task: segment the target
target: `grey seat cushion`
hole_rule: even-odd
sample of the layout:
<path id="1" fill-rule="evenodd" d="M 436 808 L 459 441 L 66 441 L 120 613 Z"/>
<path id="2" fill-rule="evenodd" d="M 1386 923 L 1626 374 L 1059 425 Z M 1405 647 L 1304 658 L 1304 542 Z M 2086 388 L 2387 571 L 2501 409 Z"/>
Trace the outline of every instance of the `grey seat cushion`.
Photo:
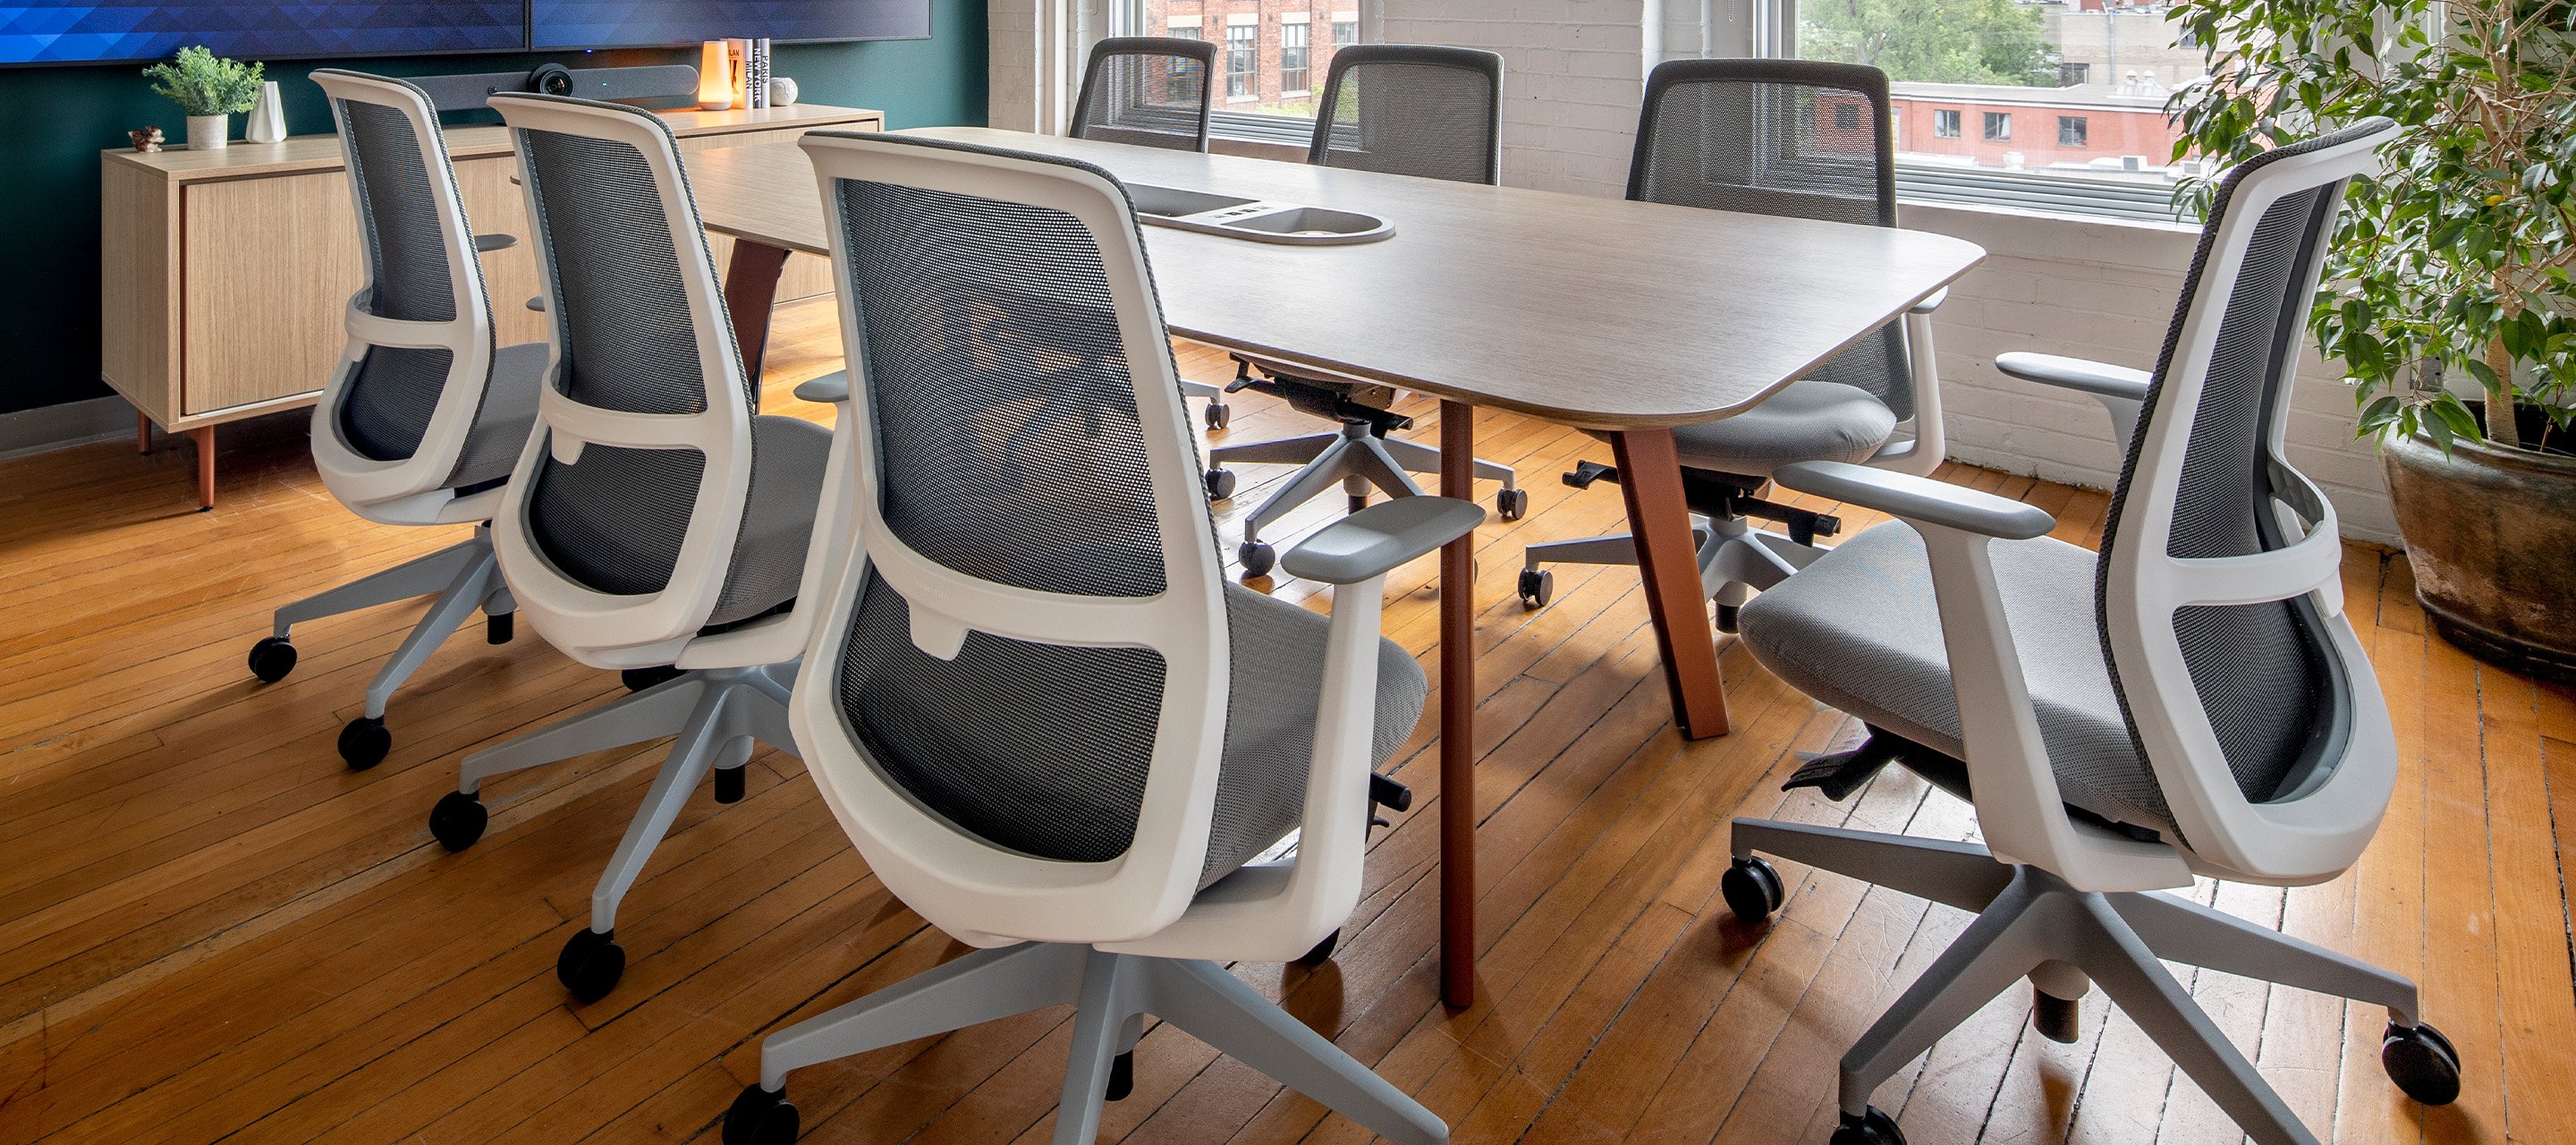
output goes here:
<path id="1" fill-rule="evenodd" d="M 1284 837 L 1301 820 L 1318 702 L 1320 698 L 1329 618 L 1230 582 L 1224 585 L 1231 645 L 1231 680 L 1224 751 L 1203 885 L 1230 873 Z M 1408 739 L 1423 712 L 1429 686 L 1420 665 L 1396 644 L 1380 638 L 1371 764 L 1382 763 Z"/>
<path id="2" fill-rule="evenodd" d="M 1957 759 L 1965 759 L 1960 722 L 1927 558 L 1920 536 L 1902 523 L 1886 523 L 1862 532 L 1743 607 L 1740 634 L 1756 659 L 1788 683 L 1820 701 Z M 2105 819 L 2168 834 L 2175 831 L 2166 802 L 2131 737 L 2116 698 L 2094 619 L 2096 554 L 2051 538 L 1991 544 L 1995 574 L 2046 748 L 2065 803 Z"/>
<path id="3" fill-rule="evenodd" d="M 830 448 L 831 432 L 818 424 L 790 417 L 756 416 L 752 422 L 753 466 L 744 515 L 720 596 L 707 624 L 722 625 L 756 617 L 795 597 L 800 584 Z"/>
<path id="4" fill-rule="evenodd" d="M 1857 387 L 1835 382 L 1801 381 L 1792 383 L 1743 413 L 1722 419 L 1674 428 L 1679 460 L 1685 467 L 1751 476 L 1766 476 L 1780 466 L 1809 460 L 1864 461 L 1888 441 L 1897 425 L 1896 415 L 1883 402 Z"/>
<path id="5" fill-rule="evenodd" d="M 465 488 L 508 477 L 522 454 L 533 426 L 550 350 L 543 342 L 498 348 L 494 354 L 492 371 L 474 421 L 449 480 L 450 487 Z"/>

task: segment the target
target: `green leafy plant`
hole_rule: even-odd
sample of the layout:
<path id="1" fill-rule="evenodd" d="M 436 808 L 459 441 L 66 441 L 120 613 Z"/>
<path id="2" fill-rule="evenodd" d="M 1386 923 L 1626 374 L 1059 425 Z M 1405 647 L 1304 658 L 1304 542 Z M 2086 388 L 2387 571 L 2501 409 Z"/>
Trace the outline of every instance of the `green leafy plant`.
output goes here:
<path id="1" fill-rule="evenodd" d="M 2447 450 L 2454 438 L 2484 436 L 2501 447 L 2523 448 L 2514 411 L 2539 411 L 2547 428 L 2532 448 L 2559 448 L 2576 426 L 2576 200 L 2576 0 L 2182 0 L 2178 20 L 2209 51 L 2211 78 L 2176 94 L 2177 158 L 2196 151 L 2220 167 L 2367 116 L 2387 116 L 2403 129 L 2381 152 L 2382 173 L 2352 186 L 2309 325 L 2325 352 L 2341 360 L 2359 394 L 2361 434 L 2424 432 Z M 2442 382 L 2465 373 L 2485 392 L 2486 426 Z M 2204 203 L 2211 187 L 2202 180 L 2183 189 Z"/>
<path id="2" fill-rule="evenodd" d="M 247 63 L 216 57 L 202 45 L 182 48 L 173 61 L 149 66 L 142 74 L 153 82 L 153 92 L 175 101 L 188 116 L 208 116 L 247 112 L 254 106 L 263 79 L 264 63 Z"/>

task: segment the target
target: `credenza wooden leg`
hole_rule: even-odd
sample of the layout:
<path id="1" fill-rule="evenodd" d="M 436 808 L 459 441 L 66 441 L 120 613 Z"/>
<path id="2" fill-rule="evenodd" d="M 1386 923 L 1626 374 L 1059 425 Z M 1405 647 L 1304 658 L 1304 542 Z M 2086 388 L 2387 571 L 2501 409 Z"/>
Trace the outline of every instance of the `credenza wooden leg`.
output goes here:
<path id="1" fill-rule="evenodd" d="M 186 431 L 195 443 L 198 493 L 201 512 L 210 511 L 215 503 L 215 426 L 202 426 Z"/>
<path id="2" fill-rule="evenodd" d="M 1728 734 L 1730 723 L 1709 619 L 1673 435 L 1668 429 L 1624 431 L 1613 436 L 1614 449 L 1650 614 L 1654 626 L 1679 729 L 1686 738 L 1698 739 Z"/>
<path id="3" fill-rule="evenodd" d="M 724 283 L 727 309 L 737 337 L 738 349 L 745 374 L 756 387 L 760 381 L 777 285 L 789 251 L 747 239 L 738 239 L 734 242 Z"/>
<path id="4" fill-rule="evenodd" d="M 1442 998 L 1449 1007 L 1463 1010 L 1473 1004 L 1475 992 L 1476 801 L 1474 767 L 1476 684 L 1474 626 L 1474 537 L 1472 533 L 1443 547 L 1440 560 L 1440 636 L 1441 926 Z M 1460 402 L 1443 402 L 1440 415 L 1441 465 L 1441 495 L 1473 502 L 1473 408 Z"/>
<path id="5" fill-rule="evenodd" d="M 136 414 L 136 445 L 138 454 L 148 455 L 152 448 L 152 425 L 148 415 L 137 409 Z"/>

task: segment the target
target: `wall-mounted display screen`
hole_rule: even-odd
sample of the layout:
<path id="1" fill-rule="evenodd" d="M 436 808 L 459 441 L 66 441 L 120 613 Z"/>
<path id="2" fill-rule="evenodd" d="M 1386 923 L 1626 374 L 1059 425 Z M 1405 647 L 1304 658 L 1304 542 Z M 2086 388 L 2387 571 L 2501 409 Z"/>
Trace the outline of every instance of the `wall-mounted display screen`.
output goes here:
<path id="1" fill-rule="evenodd" d="M 182 47 L 202 44 L 219 56 L 258 60 L 326 56 L 367 56 L 521 50 L 525 44 L 523 0 L 340 0 L 336 2 L 283 3 L 278 0 L 185 0 L 151 3 L 104 0 L 0 0 L 0 64 L 153 60 L 169 57 Z"/>
<path id="2" fill-rule="evenodd" d="M 531 0 L 531 44 L 538 49 L 641 47 L 683 44 L 730 37 L 801 41 L 921 38 L 930 36 L 930 0 Z"/>
<path id="3" fill-rule="evenodd" d="M 296 0 L 178 0 L 156 3 L 109 0 L 0 0 L 0 65 L 145 61 L 169 58 L 181 47 L 203 44 L 219 56 L 266 61 L 298 58 L 421 55 L 453 53 L 675 46 L 728 37 L 799 41 L 928 38 L 931 0 Z"/>

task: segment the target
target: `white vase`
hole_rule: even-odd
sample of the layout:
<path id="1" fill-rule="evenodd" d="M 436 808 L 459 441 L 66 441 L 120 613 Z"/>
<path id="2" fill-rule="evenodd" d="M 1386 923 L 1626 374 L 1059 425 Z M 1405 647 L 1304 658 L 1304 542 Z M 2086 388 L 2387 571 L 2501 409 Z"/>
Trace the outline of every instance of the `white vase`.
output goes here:
<path id="1" fill-rule="evenodd" d="M 278 81 L 263 82 L 257 99 L 246 120 L 244 134 L 245 141 L 271 145 L 287 138 L 280 89 Z"/>
<path id="2" fill-rule="evenodd" d="M 800 92 L 796 81 L 788 77 L 773 77 L 769 82 L 769 105 L 773 107 L 783 107 L 795 105 Z"/>
<path id="3" fill-rule="evenodd" d="M 227 148 L 230 126 L 230 114 L 202 116 L 191 115 L 186 117 L 186 136 L 188 148 L 192 150 L 214 150 Z"/>

